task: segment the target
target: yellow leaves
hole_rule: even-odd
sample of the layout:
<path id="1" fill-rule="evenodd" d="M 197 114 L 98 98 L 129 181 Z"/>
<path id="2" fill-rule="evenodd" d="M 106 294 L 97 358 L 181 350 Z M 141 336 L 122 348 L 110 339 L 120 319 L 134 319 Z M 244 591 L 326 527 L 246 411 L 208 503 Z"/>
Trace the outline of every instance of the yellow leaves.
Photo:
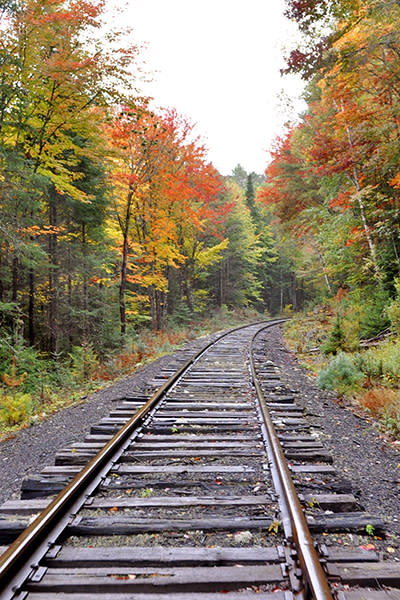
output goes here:
<path id="1" fill-rule="evenodd" d="M 199 268 L 204 268 L 216 263 L 223 259 L 221 252 L 228 247 L 229 243 L 229 239 L 227 238 L 214 246 L 210 248 L 204 248 L 204 244 L 199 244 L 198 249 L 196 253 L 196 257 L 197 263 Z"/>
<path id="2" fill-rule="evenodd" d="M 127 274 L 126 277 L 126 281 L 129 283 L 135 284 L 139 284 L 143 283 L 143 278 L 141 274 L 131 275 L 132 274 Z"/>
<path id="3" fill-rule="evenodd" d="M 86 194 L 81 190 L 80 190 L 71 183 L 68 176 L 64 176 L 56 174 L 52 171 L 45 169 L 41 169 L 41 172 L 47 176 L 54 184 L 58 194 L 67 195 L 73 199 L 86 204 L 90 204 L 91 200 L 90 196 Z"/>
<path id="4" fill-rule="evenodd" d="M 268 527 L 268 532 L 272 534 L 273 535 L 277 535 L 282 524 L 282 522 L 278 520 L 273 520 L 269 528 Z"/>

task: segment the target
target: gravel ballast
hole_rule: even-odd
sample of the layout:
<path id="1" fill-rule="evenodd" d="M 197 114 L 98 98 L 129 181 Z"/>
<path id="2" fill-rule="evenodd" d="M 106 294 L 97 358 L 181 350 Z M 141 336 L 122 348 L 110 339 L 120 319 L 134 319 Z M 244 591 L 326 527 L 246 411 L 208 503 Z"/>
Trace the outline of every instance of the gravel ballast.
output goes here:
<path id="1" fill-rule="evenodd" d="M 295 356 L 285 348 L 279 327 L 267 329 L 263 335 L 267 343 L 265 358 L 274 362 L 281 370 L 282 381 L 296 393 L 296 401 L 313 420 L 319 420 L 321 427 L 321 440 L 334 456 L 334 464 L 344 478 L 351 481 L 353 490 L 364 509 L 380 517 L 389 524 L 392 535 L 391 544 L 398 555 L 400 546 L 400 454 L 391 442 L 383 437 L 375 425 L 367 419 L 359 417 L 340 403 L 333 393 L 320 390 L 311 375 L 299 366 Z M 153 379 L 160 375 L 161 370 L 175 363 L 181 352 L 175 354 L 165 356 L 142 368 L 139 372 L 93 394 L 81 404 L 64 409 L 32 427 L 18 432 L 11 438 L 0 444 L 0 503 L 8 499 L 18 497 L 22 479 L 29 474 L 37 473 L 46 465 L 54 464 L 56 451 L 83 440 L 91 426 L 109 413 L 115 401 L 121 397 L 145 390 Z M 195 341 L 192 348 L 199 346 Z"/>
<path id="2" fill-rule="evenodd" d="M 71 447 L 75 443 L 83 440 L 92 425 L 98 423 L 102 417 L 107 416 L 118 399 L 126 395 L 130 396 L 136 392 L 142 393 L 147 388 L 150 381 L 179 356 L 179 352 L 175 354 L 162 357 L 140 369 L 135 375 L 124 379 L 91 395 L 80 404 L 63 409 L 55 413 L 44 420 L 26 429 L 17 432 L 0 444 L 0 503 L 12 498 L 19 498 L 19 492 L 23 478 L 30 474 L 38 473 L 45 465 L 54 464 L 54 459 L 57 451 L 63 448 Z"/>
<path id="3" fill-rule="evenodd" d="M 296 356 L 285 347 L 280 329 L 276 327 L 265 330 L 262 336 L 265 341 L 265 357 L 281 369 L 282 383 L 294 392 L 296 404 L 303 408 L 306 416 L 316 425 L 315 433 L 324 446 L 331 452 L 334 467 L 343 486 L 348 485 L 348 491 L 355 495 L 361 509 L 375 516 L 380 517 L 387 526 L 388 534 L 387 540 L 390 544 L 391 552 L 390 558 L 400 561 L 400 456 L 398 444 L 380 432 L 377 423 L 362 414 L 357 414 L 351 407 L 341 402 L 334 393 L 319 388 L 313 375 L 299 366 Z M 373 543 L 384 549 L 385 545 L 372 538 Z"/>

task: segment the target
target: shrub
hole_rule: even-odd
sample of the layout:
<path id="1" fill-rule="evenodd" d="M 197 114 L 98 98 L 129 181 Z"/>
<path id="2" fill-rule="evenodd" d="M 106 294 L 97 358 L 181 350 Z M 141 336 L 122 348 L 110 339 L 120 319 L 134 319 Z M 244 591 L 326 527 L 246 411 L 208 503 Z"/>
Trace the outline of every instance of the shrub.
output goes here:
<path id="1" fill-rule="evenodd" d="M 321 347 L 321 351 L 326 354 L 336 354 L 338 350 L 343 349 L 344 337 L 343 328 L 342 330 L 340 319 L 336 318 L 334 325 L 330 333 L 328 338 L 325 343 Z"/>
<path id="2" fill-rule="evenodd" d="M 6 426 L 12 426 L 26 421 L 32 413 L 33 406 L 32 405 L 32 398 L 30 394 L 18 392 L 14 394 L 4 394 L 0 396 L 0 423 Z"/>
<path id="3" fill-rule="evenodd" d="M 379 417 L 383 414 L 385 407 L 394 406 L 398 401 L 398 392 L 384 387 L 377 387 L 363 392 L 358 398 L 359 405 L 367 410 L 373 417 Z"/>
<path id="4" fill-rule="evenodd" d="M 22 389 L 27 392 L 33 394 L 40 393 L 41 386 L 44 380 L 46 379 L 48 371 L 51 367 L 51 362 L 43 358 L 38 351 L 31 347 L 27 347 L 21 349 L 18 353 L 18 367 L 19 371 L 27 372 L 27 376 Z"/>
<path id="5" fill-rule="evenodd" d="M 400 279 L 396 279 L 395 282 L 396 297 L 386 308 L 386 313 L 390 320 L 392 327 L 397 334 L 400 335 Z"/>
<path id="6" fill-rule="evenodd" d="M 390 324 L 386 307 L 389 300 L 389 296 L 388 292 L 379 287 L 375 291 L 371 291 L 366 298 L 363 298 L 362 303 L 362 307 L 363 309 L 360 316 L 360 339 L 367 339 L 376 335 L 386 329 Z"/>
<path id="7" fill-rule="evenodd" d="M 400 341 L 396 340 L 387 340 L 374 347 L 370 348 L 362 353 L 358 354 L 354 356 L 354 361 L 358 368 L 363 371 L 368 378 L 380 381 L 387 384 L 398 384 L 400 381 Z"/>
<path id="8" fill-rule="evenodd" d="M 93 378 L 99 366 L 99 360 L 91 345 L 86 343 L 81 346 L 74 346 L 69 356 L 71 360 L 71 371 L 77 382 L 84 383 Z"/>
<path id="9" fill-rule="evenodd" d="M 327 368 L 320 371 L 318 378 L 319 385 L 324 389 L 334 390 L 338 392 L 342 395 L 346 393 L 350 393 L 356 391 L 360 386 L 364 379 L 364 375 L 357 367 L 350 356 L 345 353 L 340 353 L 332 360 Z"/>
<path id="10" fill-rule="evenodd" d="M 374 336 L 384 330 L 389 324 L 387 313 L 385 307 L 388 300 L 388 293 L 379 287 L 375 290 L 368 289 L 362 296 L 359 290 L 350 293 L 344 292 L 338 294 L 334 302 L 336 317 L 331 331 L 325 343 L 322 345 L 321 350 L 326 354 L 335 354 L 339 351 L 352 352 L 359 350 L 359 344 L 360 340 Z"/>
<path id="11" fill-rule="evenodd" d="M 387 431 L 395 437 L 398 438 L 400 437 L 400 404 L 395 405 L 390 405 L 384 408 L 382 412 L 381 420 L 384 427 L 386 431 Z"/>
<path id="12" fill-rule="evenodd" d="M 325 305 L 318 305 L 311 311 L 307 313 L 294 313 L 291 319 L 285 322 L 283 325 L 285 340 L 290 348 L 295 351 L 301 353 L 306 353 L 317 346 L 326 342 L 327 334 L 327 329 L 331 320 L 332 316 L 330 309 Z"/>

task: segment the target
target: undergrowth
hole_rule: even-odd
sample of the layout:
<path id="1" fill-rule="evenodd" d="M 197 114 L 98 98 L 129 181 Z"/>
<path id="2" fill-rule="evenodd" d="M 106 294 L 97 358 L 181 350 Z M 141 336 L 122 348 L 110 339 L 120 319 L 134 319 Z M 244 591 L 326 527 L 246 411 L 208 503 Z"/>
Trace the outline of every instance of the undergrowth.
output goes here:
<path id="1" fill-rule="evenodd" d="M 306 314 L 298 314 L 284 326 L 284 333 L 287 346 L 298 354 L 299 362 L 317 377 L 318 384 L 324 389 L 335 391 L 339 397 L 345 398 L 349 404 L 376 419 L 383 430 L 400 440 L 400 339 L 395 328 L 396 334 L 385 330 L 385 335 L 373 342 L 370 347 L 364 348 L 360 346 L 360 339 L 354 337 L 354 328 L 347 327 L 343 314 L 338 318 L 336 307 L 321 306 Z M 370 335 L 377 334 L 376 330 L 366 329 Z"/>
<path id="2" fill-rule="evenodd" d="M 62 408 L 82 402 L 88 394 L 101 388 L 120 378 L 134 373 L 137 369 L 159 357 L 172 352 L 192 339 L 218 331 L 261 319 L 264 317 L 253 311 L 231 311 L 223 308 L 214 312 L 206 319 L 195 321 L 180 327 L 176 325 L 164 331 L 141 330 L 128 337 L 123 348 L 105 359 L 101 360 L 93 346 L 84 343 L 80 346 L 75 346 L 68 355 L 51 360 L 30 347 L 25 347 L 19 344 L 11 345 L 9 340 L 0 341 L 0 440 L 15 430 L 29 426 Z"/>

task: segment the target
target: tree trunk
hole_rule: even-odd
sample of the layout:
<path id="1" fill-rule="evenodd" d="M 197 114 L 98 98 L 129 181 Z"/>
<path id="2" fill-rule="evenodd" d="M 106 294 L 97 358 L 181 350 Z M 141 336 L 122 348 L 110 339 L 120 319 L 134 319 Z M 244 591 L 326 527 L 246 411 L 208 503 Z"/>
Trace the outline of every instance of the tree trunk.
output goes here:
<path id="1" fill-rule="evenodd" d="M 379 275 L 379 270 L 377 262 L 375 246 L 374 246 L 371 235 L 371 231 L 366 219 L 365 212 L 365 208 L 362 196 L 362 191 L 356 165 L 353 168 L 353 182 L 356 188 L 356 197 L 358 204 L 362 221 L 365 234 L 370 252 L 376 275 Z"/>
<path id="2" fill-rule="evenodd" d="M 84 314 L 82 327 L 83 331 L 83 339 L 86 343 L 88 339 L 88 308 L 89 304 L 88 293 L 88 284 L 87 261 L 87 248 L 86 231 L 86 227 L 85 223 L 82 223 L 82 245 L 83 267 L 83 306 Z"/>
<path id="3" fill-rule="evenodd" d="M 30 346 L 34 346 L 36 341 L 35 336 L 35 327 L 34 322 L 35 304 L 36 300 L 35 295 L 36 292 L 35 287 L 35 275 L 34 270 L 30 267 L 28 276 L 29 282 L 29 291 L 28 314 L 28 334 L 29 342 Z"/>
<path id="4" fill-rule="evenodd" d="M 59 280 L 58 271 L 59 267 L 58 262 L 58 246 L 57 233 L 50 233 L 49 238 L 49 258 L 50 262 L 49 273 L 49 348 L 51 353 L 58 353 L 58 345 L 59 341 L 58 328 L 58 286 Z M 49 223 L 52 228 L 57 228 L 57 194 L 55 190 L 50 193 L 49 206 Z"/>
<path id="5" fill-rule="evenodd" d="M 69 310 L 69 313 L 72 317 L 73 307 L 72 281 L 71 275 L 72 271 L 71 249 L 69 244 L 66 252 L 68 252 L 67 257 L 67 298 Z M 68 331 L 69 349 L 71 349 L 73 345 L 73 332 L 71 326 L 69 326 Z"/>
<path id="6" fill-rule="evenodd" d="M 127 269 L 129 245 L 129 229 L 131 214 L 131 208 L 133 197 L 133 191 L 131 188 L 128 194 L 126 212 L 125 217 L 125 221 L 122 225 L 123 241 L 122 258 L 120 282 L 119 295 L 120 323 L 120 327 L 121 337 L 124 338 L 126 334 L 126 310 L 125 299 L 126 285 Z"/>
<path id="7" fill-rule="evenodd" d="M 15 250 L 14 250 L 13 254 L 12 265 L 12 296 L 11 298 L 12 302 L 17 303 L 18 297 L 18 280 L 19 264 L 18 257 Z"/>
<path id="8" fill-rule="evenodd" d="M 3 269 L 2 268 L 2 254 L 0 251 L 0 302 L 3 302 L 4 298 L 4 290 L 2 273 Z"/>
<path id="9" fill-rule="evenodd" d="M 292 273 L 290 285 L 290 289 L 291 303 L 293 311 L 297 311 L 297 281 L 295 273 Z"/>
<path id="10" fill-rule="evenodd" d="M 160 331 L 163 327 L 163 323 L 162 316 L 163 312 L 162 299 L 162 291 L 158 290 L 153 286 L 149 287 L 150 309 L 151 309 L 152 329 L 155 331 Z"/>
<path id="11" fill-rule="evenodd" d="M 191 264 L 190 266 L 191 259 L 189 259 L 181 269 L 183 278 L 182 277 L 183 291 L 186 300 L 186 304 L 191 314 L 193 314 L 194 310 L 193 296 L 193 292 L 191 284 L 191 274 L 190 276 Z"/>
<path id="12" fill-rule="evenodd" d="M 322 254 L 318 245 L 319 244 L 315 244 L 315 245 L 320 262 L 322 268 L 323 274 L 329 293 L 332 294 L 332 289 L 329 278 L 326 271 L 326 265 L 325 260 Z"/>
<path id="13" fill-rule="evenodd" d="M 227 290 L 227 272 L 228 268 L 227 263 L 228 259 L 226 258 L 221 261 L 220 271 L 219 290 L 219 308 L 226 304 Z"/>
<path id="14" fill-rule="evenodd" d="M 357 165 L 353 165 L 352 175 L 349 176 L 356 189 L 356 198 L 360 212 L 360 214 L 372 261 L 375 273 L 379 277 L 379 268 L 377 262 L 375 247 L 371 235 L 371 231 L 366 218 L 364 202 L 362 196 L 362 191 L 359 174 L 358 173 Z M 345 125 L 349 147 L 353 149 L 353 141 L 350 126 Z M 344 111 L 344 104 L 342 99 L 341 102 L 341 110 Z"/>

